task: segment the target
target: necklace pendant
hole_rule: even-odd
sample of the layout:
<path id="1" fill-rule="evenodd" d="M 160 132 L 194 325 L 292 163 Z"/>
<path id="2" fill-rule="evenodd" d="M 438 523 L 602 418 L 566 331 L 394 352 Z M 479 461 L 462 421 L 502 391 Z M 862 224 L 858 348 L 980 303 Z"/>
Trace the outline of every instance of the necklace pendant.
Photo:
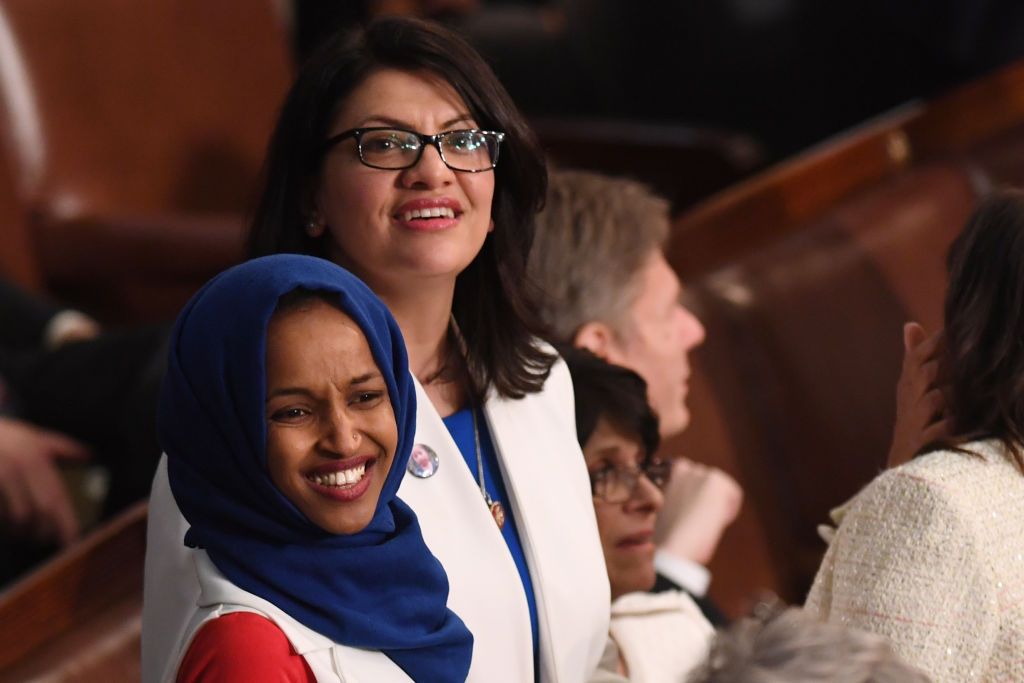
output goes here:
<path id="1" fill-rule="evenodd" d="M 505 523 L 506 517 L 504 509 L 500 502 L 495 501 L 490 503 L 489 507 L 491 514 L 499 529 L 502 529 Z"/>

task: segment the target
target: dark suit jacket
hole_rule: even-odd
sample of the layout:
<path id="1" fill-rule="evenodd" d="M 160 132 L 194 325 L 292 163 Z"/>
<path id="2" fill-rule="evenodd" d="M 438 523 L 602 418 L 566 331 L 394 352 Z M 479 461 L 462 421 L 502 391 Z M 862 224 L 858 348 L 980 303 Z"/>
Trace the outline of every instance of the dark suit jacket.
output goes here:
<path id="1" fill-rule="evenodd" d="M 44 331 L 51 318 L 62 309 L 41 297 L 27 292 L 0 278 L 0 348 L 12 351 L 24 351 L 38 348 L 42 344 Z"/>

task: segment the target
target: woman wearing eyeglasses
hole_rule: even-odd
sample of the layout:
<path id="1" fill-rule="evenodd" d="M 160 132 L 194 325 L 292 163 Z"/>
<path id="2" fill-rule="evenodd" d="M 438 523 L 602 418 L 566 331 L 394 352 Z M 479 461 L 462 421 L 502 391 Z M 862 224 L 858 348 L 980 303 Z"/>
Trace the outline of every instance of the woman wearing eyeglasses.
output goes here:
<path id="1" fill-rule="evenodd" d="M 450 586 L 448 605 L 475 636 L 469 680 L 581 682 L 595 669 L 607 636 L 609 593 L 586 473 L 575 437 L 572 389 L 567 370 L 551 349 L 538 342 L 532 294 L 524 279 L 526 257 L 532 241 L 534 216 L 544 196 L 546 173 L 538 144 L 491 71 L 468 45 L 446 30 L 413 20 L 388 20 L 328 42 L 303 68 L 285 103 L 269 149 L 264 190 L 251 232 L 252 253 L 297 252 L 330 258 L 363 279 L 394 313 L 406 342 L 419 405 L 412 458 L 398 496 L 417 513 L 427 545 L 446 570 Z M 161 467 L 155 480 L 151 504 L 143 638 L 144 677 L 153 681 L 179 643 L 198 591 L 181 542 L 185 528 Z"/>
<path id="2" fill-rule="evenodd" d="M 705 658 L 714 630 L 691 597 L 678 589 L 649 594 L 655 583 L 653 528 L 663 501 L 662 492 L 670 477 L 671 463 L 654 457 L 659 442 L 658 421 L 647 402 L 646 383 L 633 371 L 610 364 L 584 350 L 568 348 L 562 351 L 576 389 L 576 428 L 591 481 L 594 506 L 613 599 L 609 650 L 603 663 L 601 676 L 618 674 L 636 682 L 681 681 Z M 598 676 L 591 683 L 615 680 Z"/>

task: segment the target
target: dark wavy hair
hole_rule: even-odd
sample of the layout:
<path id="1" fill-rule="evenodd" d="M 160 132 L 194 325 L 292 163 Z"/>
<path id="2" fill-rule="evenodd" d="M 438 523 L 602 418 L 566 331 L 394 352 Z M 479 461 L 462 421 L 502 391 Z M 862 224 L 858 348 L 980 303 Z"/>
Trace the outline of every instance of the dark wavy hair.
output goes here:
<path id="1" fill-rule="evenodd" d="M 990 196 L 979 205 L 950 249 L 947 264 L 949 280 L 945 305 L 945 326 L 943 338 L 942 367 L 947 388 L 946 407 L 953 437 L 948 446 L 958 447 L 971 440 L 992 438 L 1000 440 L 1024 471 L 1024 269 L 1024 192 L 1004 190 Z"/>
<path id="2" fill-rule="evenodd" d="M 644 462 L 648 461 L 656 453 L 660 439 L 657 417 L 648 403 L 646 382 L 635 372 L 626 368 L 611 364 L 584 349 L 569 347 L 558 347 L 567 365 L 573 381 L 575 397 L 575 412 L 578 441 L 582 448 L 593 434 L 599 420 L 603 418 L 625 432 L 639 438 L 644 449 Z"/>
<path id="3" fill-rule="evenodd" d="M 516 398 L 541 390 L 555 358 L 535 341 L 545 332 L 536 315 L 536 291 L 526 278 L 526 261 L 533 241 L 535 216 L 543 204 L 548 179 L 540 145 L 491 69 L 471 46 L 453 32 L 430 22 L 405 18 L 389 18 L 332 37 L 306 62 L 287 96 L 268 148 L 262 191 L 249 236 L 250 257 L 288 251 L 325 257 L 327 235 L 312 239 L 305 231 L 323 164 L 322 145 L 345 98 L 371 74 L 382 69 L 428 72 L 451 84 L 481 128 L 503 131 L 505 136 L 496 173 L 492 215 L 495 226 L 478 255 L 456 279 L 452 314 L 466 346 L 466 363 L 477 393 L 493 386 L 501 396 Z"/>

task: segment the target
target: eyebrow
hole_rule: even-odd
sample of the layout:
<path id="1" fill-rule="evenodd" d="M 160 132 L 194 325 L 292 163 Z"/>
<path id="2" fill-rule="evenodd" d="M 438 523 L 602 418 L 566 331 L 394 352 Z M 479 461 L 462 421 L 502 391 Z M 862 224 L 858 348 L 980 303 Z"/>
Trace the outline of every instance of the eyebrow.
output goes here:
<path id="1" fill-rule="evenodd" d="M 409 122 L 382 115 L 371 115 L 361 121 L 357 128 L 366 127 L 368 123 L 380 123 L 389 126 L 406 129 L 416 130 Z M 448 130 L 452 126 L 458 123 L 470 122 L 474 119 L 470 113 L 463 113 L 441 124 L 441 130 Z"/>
<path id="2" fill-rule="evenodd" d="M 303 387 L 282 387 L 269 392 L 267 396 L 267 400 L 281 396 L 288 395 L 300 395 L 315 399 L 315 395 L 308 389 Z M 372 380 L 382 376 L 379 371 L 372 371 L 361 375 L 354 377 L 349 380 L 349 386 L 355 386 L 365 384 Z"/>

